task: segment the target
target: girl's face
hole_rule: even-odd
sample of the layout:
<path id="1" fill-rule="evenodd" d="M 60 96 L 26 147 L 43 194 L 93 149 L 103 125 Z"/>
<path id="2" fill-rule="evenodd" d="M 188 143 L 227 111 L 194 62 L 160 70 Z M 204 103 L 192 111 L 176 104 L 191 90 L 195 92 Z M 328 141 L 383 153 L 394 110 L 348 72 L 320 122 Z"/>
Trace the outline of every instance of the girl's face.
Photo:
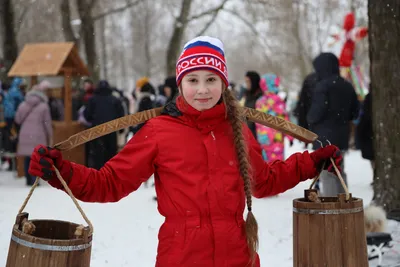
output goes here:
<path id="1" fill-rule="evenodd" d="M 205 70 L 199 70 L 188 73 L 184 76 L 182 80 L 180 89 L 183 96 L 187 103 L 197 110 L 201 111 L 209 109 L 215 106 L 221 97 L 223 85 L 222 79 L 216 74 L 212 72 Z"/>

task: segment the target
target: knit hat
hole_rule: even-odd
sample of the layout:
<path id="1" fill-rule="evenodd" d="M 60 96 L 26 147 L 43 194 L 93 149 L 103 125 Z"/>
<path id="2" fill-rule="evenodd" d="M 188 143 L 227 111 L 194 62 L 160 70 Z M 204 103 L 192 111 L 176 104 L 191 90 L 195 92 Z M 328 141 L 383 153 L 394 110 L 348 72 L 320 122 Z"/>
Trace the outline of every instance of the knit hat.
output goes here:
<path id="1" fill-rule="evenodd" d="M 163 86 L 165 87 L 169 87 L 174 90 L 176 90 L 177 86 L 176 81 L 176 76 L 170 76 L 165 79 L 164 84 Z"/>
<path id="2" fill-rule="evenodd" d="M 222 80 L 228 88 L 229 83 L 228 80 L 228 76 L 225 58 L 224 53 L 223 43 L 218 39 L 206 36 L 201 36 L 195 38 L 191 40 L 185 44 L 182 52 L 176 65 L 176 81 L 178 86 L 179 86 L 184 75 L 186 75 L 188 72 L 202 69 L 211 71 L 220 76 Z"/>
<path id="3" fill-rule="evenodd" d="M 49 82 L 50 81 L 44 80 L 42 81 L 37 85 L 35 89 L 37 90 L 44 91 L 50 88 L 51 88 L 51 83 Z"/>
<path id="4" fill-rule="evenodd" d="M 138 79 L 136 83 L 136 87 L 138 88 L 142 88 L 146 83 L 149 83 L 149 78 L 147 77 L 143 77 L 139 79 Z"/>
<path id="5" fill-rule="evenodd" d="M 280 79 L 280 77 L 273 73 L 267 73 L 262 76 L 260 82 L 260 88 L 264 91 L 262 92 L 267 92 L 276 94 L 279 93 Z"/>

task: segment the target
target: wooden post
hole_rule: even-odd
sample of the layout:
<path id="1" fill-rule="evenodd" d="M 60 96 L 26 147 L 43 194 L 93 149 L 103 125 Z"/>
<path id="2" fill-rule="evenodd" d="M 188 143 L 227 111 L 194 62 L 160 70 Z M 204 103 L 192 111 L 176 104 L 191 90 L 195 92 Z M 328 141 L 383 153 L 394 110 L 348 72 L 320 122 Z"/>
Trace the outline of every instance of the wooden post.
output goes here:
<path id="1" fill-rule="evenodd" d="M 64 88 L 63 92 L 64 102 L 64 121 L 67 123 L 71 123 L 72 121 L 72 90 L 71 86 L 72 78 L 72 73 L 69 71 L 64 73 Z"/>
<path id="2" fill-rule="evenodd" d="M 37 84 L 38 83 L 37 76 L 31 76 L 31 87 Z"/>

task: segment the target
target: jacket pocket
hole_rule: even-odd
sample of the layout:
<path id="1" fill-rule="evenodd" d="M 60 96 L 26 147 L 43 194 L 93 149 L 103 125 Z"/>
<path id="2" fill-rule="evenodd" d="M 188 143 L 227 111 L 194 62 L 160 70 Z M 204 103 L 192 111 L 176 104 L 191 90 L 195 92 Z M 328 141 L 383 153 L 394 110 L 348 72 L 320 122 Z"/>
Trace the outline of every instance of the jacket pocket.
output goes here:
<path id="1" fill-rule="evenodd" d="M 160 229 L 158 236 L 159 242 L 158 246 L 157 261 L 163 264 L 174 264 L 174 266 L 178 266 L 180 257 L 181 247 L 183 246 L 183 242 L 179 241 L 184 234 L 180 229 L 179 225 L 174 224 L 170 223 L 164 223 Z"/>

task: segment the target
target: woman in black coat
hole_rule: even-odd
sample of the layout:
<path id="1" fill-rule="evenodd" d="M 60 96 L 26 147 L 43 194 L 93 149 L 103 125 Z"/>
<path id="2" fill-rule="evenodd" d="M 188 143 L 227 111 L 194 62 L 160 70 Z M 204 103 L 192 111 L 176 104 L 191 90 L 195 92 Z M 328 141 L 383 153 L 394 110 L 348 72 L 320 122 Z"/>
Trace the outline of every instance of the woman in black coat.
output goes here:
<path id="1" fill-rule="evenodd" d="M 245 107 L 255 109 L 255 106 L 256 102 L 263 94 L 259 84 L 261 79 L 259 74 L 257 72 L 253 71 L 248 71 L 245 76 L 246 82 L 246 87 L 247 91 L 245 93 Z M 255 123 L 250 121 L 247 121 L 248 126 L 256 139 L 257 141 L 257 136 Z"/>
<path id="2" fill-rule="evenodd" d="M 372 114 L 372 110 L 371 93 L 368 93 L 365 98 L 363 104 L 360 114 L 360 118 L 359 123 L 357 126 L 356 133 L 360 149 L 362 153 L 363 158 L 371 161 L 373 167 L 374 156 L 373 143 L 373 137 Z"/>

